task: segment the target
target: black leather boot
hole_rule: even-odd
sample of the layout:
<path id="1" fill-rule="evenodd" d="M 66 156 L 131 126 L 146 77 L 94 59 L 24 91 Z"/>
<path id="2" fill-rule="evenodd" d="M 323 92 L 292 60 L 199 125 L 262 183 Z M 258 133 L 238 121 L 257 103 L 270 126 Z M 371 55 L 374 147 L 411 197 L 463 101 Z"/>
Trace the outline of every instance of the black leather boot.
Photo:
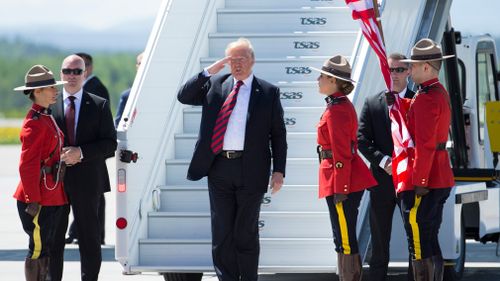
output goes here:
<path id="1" fill-rule="evenodd" d="M 424 258 L 426 259 L 414 260 L 412 262 L 414 278 L 415 281 L 434 281 L 434 265 L 432 261 L 432 258 Z"/>

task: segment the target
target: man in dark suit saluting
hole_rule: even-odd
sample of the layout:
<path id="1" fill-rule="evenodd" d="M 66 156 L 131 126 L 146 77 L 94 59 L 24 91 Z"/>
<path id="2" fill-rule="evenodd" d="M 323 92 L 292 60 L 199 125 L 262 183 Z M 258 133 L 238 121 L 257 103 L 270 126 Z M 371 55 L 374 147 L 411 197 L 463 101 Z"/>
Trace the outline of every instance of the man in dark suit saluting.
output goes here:
<path id="1" fill-rule="evenodd" d="M 99 201 L 102 194 L 110 190 L 110 184 L 105 159 L 117 149 L 116 134 L 108 101 L 83 90 L 83 86 L 85 65 L 83 59 L 75 54 L 64 59 L 61 71 L 61 79 L 68 82 L 63 89 L 62 95 L 58 95 L 58 99 L 51 109 L 58 126 L 64 131 L 65 137 L 62 159 L 67 165 L 64 181 L 64 188 L 72 208 L 79 236 L 79 247 L 81 263 L 81 276 L 83 281 L 92 280 L 97 280 L 102 260 L 101 247 L 100 224 L 98 218 Z M 62 276 L 64 245 L 64 237 L 68 223 L 69 207 L 64 218 L 56 231 L 56 242 L 51 251 L 51 261 L 50 272 L 52 281 L 61 280 Z"/>
<path id="2" fill-rule="evenodd" d="M 182 104 L 202 105 L 202 115 L 198 141 L 189 168 L 187 178 L 191 180 L 198 180 L 208 175 L 208 187 L 212 220 L 212 255 L 216 273 L 220 281 L 234 281 L 238 280 L 257 281 L 259 249 L 258 223 L 261 201 L 268 187 L 272 158 L 273 166 L 271 180 L 272 193 L 278 192 L 282 185 L 285 172 L 287 145 L 283 111 L 280 101 L 279 88 L 253 75 L 252 70 L 255 61 L 253 47 L 248 40 L 242 38 L 229 44 L 226 49 L 226 57 L 216 62 L 188 81 L 181 88 L 178 94 L 178 99 Z M 227 64 L 231 67 L 231 74 L 214 76 Z"/>
<path id="3" fill-rule="evenodd" d="M 370 221 L 372 248 L 372 253 L 370 263 L 370 280 L 377 281 L 387 280 L 387 274 L 390 250 L 389 249 L 394 209 L 397 203 L 397 199 L 392 177 L 392 161 L 393 145 L 388 107 L 385 96 L 386 90 L 366 99 L 360 117 L 358 133 L 358 147 L 362 154 L 370 163 L 371 171 L 379 185 L 370 189 Z M 407 80 L 410 73 L 409 63 L 400 62 L 406 56 L 396 53 L 389 55 L 388 62 L 394 91 L 398 92 L 401 98 L 412 98 L 415 93 L 407 88 Z M 412 280 L 411 273 L 408 280 Z"/>

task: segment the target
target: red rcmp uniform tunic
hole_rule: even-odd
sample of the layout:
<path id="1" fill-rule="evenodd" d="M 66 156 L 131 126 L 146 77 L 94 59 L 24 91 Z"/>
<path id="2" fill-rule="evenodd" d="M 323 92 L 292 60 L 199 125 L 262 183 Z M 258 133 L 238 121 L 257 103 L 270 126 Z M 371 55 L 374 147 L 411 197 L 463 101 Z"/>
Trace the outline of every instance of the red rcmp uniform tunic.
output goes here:
<path id="1" fill-rule="evenodd" d="M 317 127 L 317 141 L 323 150 L 332 150 L 332 158 L 323 159 L 320 164 L 319 173 L 319 197 L 322 198 L 335 194 L 347 194 L 360 191 L 373 186 L 377 185 L 377 183 L 366 165 L 357 152 L 357 133 L 358 125 L 356 112 L 352 104 L 348 98 L 341 93 L 337 92 L 332 95 L 333 101 L 328 104 Z"/>
<path id="2" fill-rule="evenodd" d="M 438 143 L 446 143 L 449 131 L 451 119 L 451 113 L 449 97 L 446 90 L 437 78 L 425 82 L 421 84 L 422 90 L 418 91 L 411 103 L 408 113 L 408 129 L 413 141 L 415 145 L 414 155 L 410 160 L 412 162 L 412 184 L 416 186 L 422 186 L 430 189 L 454 187 L 454 179 L 447 150 L 445 149 L 437 149 Z M 404 190 L 413 190 L 413 186 L 409 186 Z"/>
<path id="3" fill-rule="evenodd" d="M 34 103 L 31 109 L 25 118 L 20 135 L 22 146 L 19 168 L 20 176 L 20 182 L 14 195 L 17 200 L 26 203 L 38 202 L 41 206 L 57 206 L 67 204 L 68 201 L 63 189 L 63 178 L 56 184 L 54 179 L 51 173 L 41 173 L 42 164 L 46 166 L 51 166 L 59 161 L 64 137 L 63 133 L 57 126 L 52 117 L 48 114 L 44 113 L 46 109 Z"/>

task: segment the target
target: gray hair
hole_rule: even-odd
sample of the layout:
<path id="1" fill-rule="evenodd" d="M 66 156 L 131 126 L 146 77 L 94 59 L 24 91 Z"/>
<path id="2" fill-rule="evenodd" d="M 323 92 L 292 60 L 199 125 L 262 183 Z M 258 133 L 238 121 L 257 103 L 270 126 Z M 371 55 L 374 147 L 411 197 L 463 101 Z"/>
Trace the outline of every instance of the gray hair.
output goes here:
<path id="1" fill-rule="evenodd" d="M 253 60 L 255 58 L 254 51 L 253 47 L 251 43 L 248 39 L 242 37 L 235 41 L 234 41 L 228 44 L 225 50 L 226 57 L 230 50 L 241 46 L 246 48 L 249 52 Z"/>

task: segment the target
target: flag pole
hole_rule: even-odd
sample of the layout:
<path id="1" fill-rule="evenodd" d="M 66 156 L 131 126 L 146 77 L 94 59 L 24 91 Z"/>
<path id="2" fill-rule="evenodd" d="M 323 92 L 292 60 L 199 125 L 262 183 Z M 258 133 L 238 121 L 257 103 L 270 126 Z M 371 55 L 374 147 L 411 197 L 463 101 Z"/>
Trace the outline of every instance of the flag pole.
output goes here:
<path id="1" fill-rule="evenodd" d="M 378 1 L 376 0 L 372 0 L 375 16 L 376 22 L 379 29 L 380 34 L 382 41 L 382 42 L 385 46 L 385 41 L 383 33 L 382 25 L 379 10 L 378 5 Z"/>

